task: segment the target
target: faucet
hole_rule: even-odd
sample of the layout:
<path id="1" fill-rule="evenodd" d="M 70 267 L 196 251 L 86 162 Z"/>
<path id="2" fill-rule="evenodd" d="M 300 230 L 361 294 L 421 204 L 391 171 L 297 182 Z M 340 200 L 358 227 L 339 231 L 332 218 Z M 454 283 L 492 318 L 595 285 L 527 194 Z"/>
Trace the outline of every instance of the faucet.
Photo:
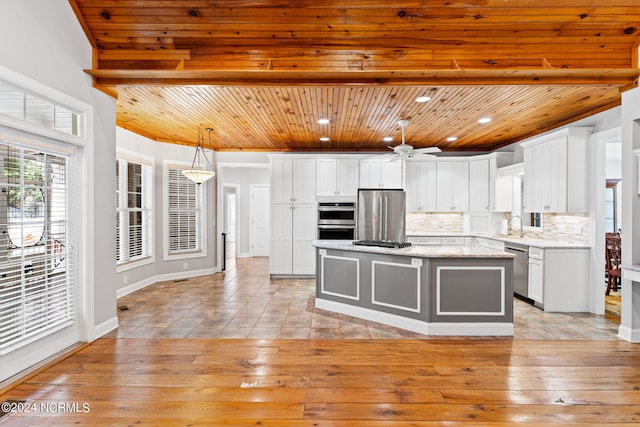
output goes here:
<path id="1" fill-rule="evenodd" d="M 520 221 L 520 236 L 521 238 L 524 237 L 523 223 L 522 218 L 518 215 L 514 215 L 516 216 L 511 216 L 511 217 L 508 222 L 508 226 L 511 227 L 511 223 L 513 219 L 518 218 Z"/>

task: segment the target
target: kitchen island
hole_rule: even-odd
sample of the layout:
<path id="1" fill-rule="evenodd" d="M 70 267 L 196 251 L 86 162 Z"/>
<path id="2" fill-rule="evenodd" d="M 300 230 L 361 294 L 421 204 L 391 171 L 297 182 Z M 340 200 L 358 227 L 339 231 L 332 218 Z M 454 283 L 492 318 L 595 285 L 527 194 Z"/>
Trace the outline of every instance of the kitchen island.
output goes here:
<path id="1" fill-rule="evenodd" d="M 351 241 L 318 240 L 313 243 L 316 248 L 316 307 L 429 335 L 469 335 L 506 336 L 513 335 L 513 255 L 505 252 L 479 247 L 442 246 L 438 247 L 412 246 L 404 248 L 387 248 L 368 246 L 354 246 Z"/>

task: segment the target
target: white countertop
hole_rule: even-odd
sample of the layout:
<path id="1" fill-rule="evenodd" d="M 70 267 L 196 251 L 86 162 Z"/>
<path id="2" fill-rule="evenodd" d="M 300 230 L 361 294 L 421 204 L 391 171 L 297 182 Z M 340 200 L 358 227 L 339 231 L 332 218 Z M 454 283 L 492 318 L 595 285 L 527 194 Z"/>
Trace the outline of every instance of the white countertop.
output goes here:
<path id="1" fill-rule="evenodd" d="M 514 258 L 515 255 L 508 253 L 491 249 L 480 247 L 446 246 L 417 246 L 413 245 L 405 248 L 386 248 L 382 247 L 353 245 L 351 240 L 317 240 L 312 243 L 317 248 L 369 253 L 373 253 L 404 256 L 424 258 Z"/>
<path id="2" fill-rule="evenodd" d="M 589 249 L 590 245 L 585 243 L 560 240 L 553 240 L 527 237 L 527 236 L 520 238 L 519 236 L 511 235 L 507 236 L 497 235 L 454 233 L 427 233 L 423 234 L 413 234 L 407 235 L 407 238 L 412 237 L 443 237 L 447 236 L 462 237 L 480 237 L 509 243 L 522 244 L 522 245 L 553 249 L 555 248 L 564 249 Z"/>

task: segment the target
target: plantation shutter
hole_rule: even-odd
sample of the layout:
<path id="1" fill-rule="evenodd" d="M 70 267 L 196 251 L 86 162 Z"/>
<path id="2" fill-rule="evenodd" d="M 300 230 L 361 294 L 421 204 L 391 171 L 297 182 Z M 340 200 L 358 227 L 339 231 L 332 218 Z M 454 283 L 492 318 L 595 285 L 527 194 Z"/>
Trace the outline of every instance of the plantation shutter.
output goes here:
<path id="1" fill-rule="evenodd" d="M 70 159 L 64 155 L 0 143 L 0 260 L 0 350 L 2 354 L 54 332 L 77 321 L 76 289 L 71 259 L 69 232 L 69 220 L 70 170 Z"/>
<path id="2" fill-rule="evenodd" d="M 200 187 L 181 173 L 181 169 L 173 167 L 169 167 L 168 176 L 168 184 L 169 246 L 168 250 L 169 254 L 175 254 L 201 251 L 201 202 Z"/>

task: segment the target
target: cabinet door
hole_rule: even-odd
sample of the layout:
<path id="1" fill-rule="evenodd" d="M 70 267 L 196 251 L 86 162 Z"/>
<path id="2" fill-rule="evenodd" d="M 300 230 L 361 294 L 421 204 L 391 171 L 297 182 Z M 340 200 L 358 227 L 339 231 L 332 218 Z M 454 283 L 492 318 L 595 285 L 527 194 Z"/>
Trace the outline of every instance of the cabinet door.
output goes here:
<path id="1" fill-rule="evenodd" d="M 289 204 L 271 204 L 271 238 L 269 262 L 271 274 L 291 274 L 292 270 L 292 239 L 293 235 L 292 220 L 292 206 Z"/>
<path id="2" fill-rule="evenodd" d="M 452 201 L 453 211 L 462 212 L 469 211 L 469 162 L 452 162 L 452 181 L 453 185 L 452 192 Z"/>
<path id="3" fill-rule="evenodd" d="M 453 162 L 447 162 L 441 161 L 437 163 L 436 171 L 437 179 L 437 211 L 444 212 L 450 212 L 454 210 L 452 197 L 453 195 Z"/>
<path id="4" fill-rule="evenodd" d="M 532 173 L 531 177 L 532 203 L 532 212 L 546 212 L 549 205 L 548 201 L 549 187 L 549 182 L 548 178 L 550 171 L 550 165 L 547 160 L 545 153 L 546 148 L 544 143 L 532 147 Z M 524 176 L 527 180 L 530 178 Z"/>
<path id="5" fill-rule="evenodd" d="M 437 162 L 421 162 L 421 186 L 420 190 L 421 198 L 421 205 L 423 210 L 427 212 L 433 212 L 437 211 L 437 194 L 438 190 L 437 183 Z"/>
<path id="6" fill-rule="evenodd" d="M 567 141 L 566 136 L 552 140 L 545 144 L 547 146 L 546 153 L 548 157 L 548 162 L 550 169 L 547 177 L 548 201 L 548 211 L 553 212 L 567 212 Z"/>
<path id="7" fill-rule="evenodd" d="M 293 216 L 292 220 L 293 224 L 292 265 L 292 274 L 315 274 L 315 249 L 312 245 L 312 241 L 316 239 L 316 231 L 317 227 L 316 220 L 316 205 L 294 205 L 292 210 Z"/>
<path id="8" fill-rule="evenodd" d="M 337 166 L 336 159 L 318 159 L 316 162 L 316 196 L 336 196 L 336 180 L 337 174 L 336 170 Z"/>
<path id="9" fill-rule="evenodd" d="M 406 212 L 418 212 L 423 211 L 421 191 L 421 186 L 423 178 L 422 167 L 422 163 L 414 162 L 407 162 L 405 170 L 406 203 Z"/>
<path id="10" fill-rule="evenodd" d="M 381 183 L 381 161 L 378 159 L 361 159 L 359 163 L 359 188 L 379 188 Z"/>
<path id="11" fill-rule="evenodd" d="M 544 261 L 537 259 L 529 258 L 528 281 L 528 297 L 537 302 L 543 305 L 544 274 Z"/>
<path id="12" fill-rule="evenodd" d="M 294 203 L 315 203 L 316 172 L 316 163 L 315 159 L 293 159 L 292 184 L 292 198 Z"/>
<path id="13" fill-rule="evenodd" d="M 388 162 L 390 161 L 380 161 L 380 187 L 387 189 L 399 189 L 403 188 L 402 181 L 402 175 L 403 161 Z"/>
<path id="14" fill-rule="evenodd" d="M 356 159 L 338 159 L 336 169 L 337 169 L 336 182 L 336 195 L 341 196 L 357 196 L 357 192 L 359 184 L 359 161 Z"/>
<path id="15" fill-rule="evenodd" d="M 534 189 L 534 162 L 533 147 L 525 147 L 523 150 L 524 174 L 524 179 L 523 192 L 521 196 L 522 200 L 522 210 L 529 212 L 541 212 L 538 210 L 534 209 L 534 199 L 533 195 Z"/>
<path id="16" fill-rule="evenodd" d="M 474 212 L 485 212 L 489 211 L 489 159 L 484 159 L 482 160 L 469 161 L 469 211 Z"/>
<path id="17" fill-rule="evenodd" d="M 293 190 L 291 176 L 292 178 L 292 159 L 272 159 L 270 167 L 271 167 L 270 175 L 271 179 L 271 199 L 272 203 L 291 203 L 293 196 Z"/>

